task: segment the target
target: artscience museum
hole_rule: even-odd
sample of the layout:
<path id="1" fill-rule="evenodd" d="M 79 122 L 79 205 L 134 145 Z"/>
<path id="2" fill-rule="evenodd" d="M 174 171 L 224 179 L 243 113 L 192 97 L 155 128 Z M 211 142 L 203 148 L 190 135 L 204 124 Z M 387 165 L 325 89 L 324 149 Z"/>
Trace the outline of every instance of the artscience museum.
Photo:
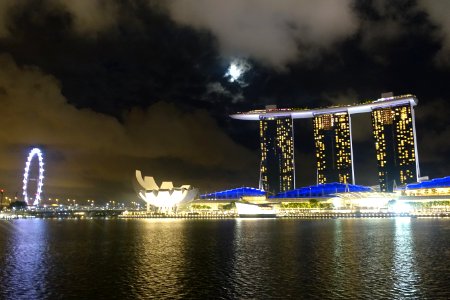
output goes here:
<path id="1" fill-rule="evenodd" d="M 177 212 L 182 205 L 190 202 L 197 196 L 198 191 L 190 185 L 182 185 L 179 187 L 174 187 L 173 183 L 169 181 L 164 181 L 159 187 L 156 183 L 153 177 L 147 176 L 143 177 L 140 170 L 136 170 L 136 178 L 139 185 L 138 192 L 139 197 L 147 203 L 147 211 L 153 210 L 154 212 L 163 213 L 168 213 L 168 214 Z"/>

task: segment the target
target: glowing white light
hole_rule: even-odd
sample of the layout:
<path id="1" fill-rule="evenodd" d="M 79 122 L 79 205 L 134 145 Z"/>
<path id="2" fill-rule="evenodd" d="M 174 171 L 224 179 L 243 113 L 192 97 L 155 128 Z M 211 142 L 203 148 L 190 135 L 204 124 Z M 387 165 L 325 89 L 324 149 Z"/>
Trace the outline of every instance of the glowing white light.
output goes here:
<path id="1" fill-rule="evenodd" d="M 396 213 L 407 213 L 411 211 L 411 205 L 408 204 L 403 202 L 398 201 L 397 200 L 393 206 L 392 205 L 392 210 Z"/>
<path id="2" fill-rule="evenodd" d="M 37 205 L 40 203 L 41 199 L 41 194 L 43 185 L 44 173 L 43 164 L 44 166 L 43 160 L 43 156 L 42 151 L 38 148 L 33 148 L 30 152 L 27 159 L 26 165 L 24 171 L 23 188 L 23 192 L 24 200 L 28 205 L 28 199 L 29 201 L 27 189 L 28 183 L 29 171 L 31 162 L 35 155 L 36 156 L 37 156 L 39 161 L 38 166 L 39 164 L 39 174 L 37 182 L 37 190 L 33 203 L 33 205 Z"/>
<path id="3" fill-rule="evenodd" d="M 234 64 L 231 64 L 228 70 L 228 73 L 230 76 L 231 77 L 230 80 L 232 82 L 236 80 L 240 77 L 242 73 L 242 69 L 238 68 L 240 67 Z"/>
<path id="4" fill-rule="evenodd" d="M 343 199 L 339 197 L 335 197 L 331 199 L 332 201 L 333 207 L 335 208 L 339 208 L 344 206 L 343 203 Z"/>
<path id="5" fill-rule="evenodd" d="M 246 61 L 242 59 L 234 59 L 230 64 L 230 65 L 226 73 L 225 72 L 225 77 L 227 77 L 230 82 L 237 82 L 241 85 L 246 85 L 246 83 L 245 82 L 241 80 L 242 75 L 246 72 L 251 69 L 251 65 Z"/>
<path id="6" fill-rule="evenodd" d="M 250 204 L 246 203 L 236 202 L 235 204 L 239 215 L 275 215 L 276 211 L 271 207 L 262 207 L 255 204 Z"/>

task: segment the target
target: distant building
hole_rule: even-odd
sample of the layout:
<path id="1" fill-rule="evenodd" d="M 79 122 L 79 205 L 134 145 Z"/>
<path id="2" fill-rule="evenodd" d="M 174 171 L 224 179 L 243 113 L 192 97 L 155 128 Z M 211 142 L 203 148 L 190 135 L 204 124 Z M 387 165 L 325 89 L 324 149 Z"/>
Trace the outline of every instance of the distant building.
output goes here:
<path id="1" fill-rule="evenodd" d="M 260 121 L 260 134 L 261 152 L 260 175 L 260 188 L 272 194 L 274 194 L 293 189 L 295 186 L 294 148 L 293 127 L 293 121 L 290 116 L 284 117 L 269 117 L 261 116 Z"/>
<path id="2" fill-rule="evenodd" d="M 321 184 L 302 187 L 292 190 L 277 194 L 271 197 L 273 199 L 302 198 L 329 198 L 339 193 L 344 193 L 367 192 L 374 192 L 370 187 L 358 185 L 346 184 L 339 183 L 333 182 L 334 183 Z"/>
<path id="3" fill-rule="evenodd" d="M 250 203 L 267 203 L 266 192 L 257 188 L 247 187 L 238 187 L 240 188 L 235 188 L 221 191 L 217 191 L 210 193 L 200 195 L 199 199 L 194 200 L 191 204 L 190 208 L 197 211 L 206 210 L 223 210 L 233 212 L 235 207 L 233 203 L 238 201 L 242 201 Z"/>
<path id="4" fill-rule="evenodd" d="M 395 189 L 396 185 L 404 185 L 410 183 L 417 182 L 420 175 L 417 156 L 416 135 L 415 130 L 413 102 L 387 107 L 374 108 L 371 114 L 372 116 L 373 135 L 375 140 L 375 147 L 378 166 L 378 174 L 380 185 L 380 190 L 391 192 Z"/>
<path id="5" fill-rule="evenodd" d="M 200 195 L 200 199 L 213 200 L 227 200 L 229 199 L 234 200 L 238 200 L 256 198 L 261 198 L 259 197 L 265 198 L 266 192 L 263 190 L 250 187 L 239 187 L 241 188 L 236 188 L 222 191 L 218 191 L 210 193 Z"/>
<path id="6" fill-rule="evenodd" d="M 425 181 L 418 183 L 407 184 L 405 188 L 401 190 L 403 195 L 408 196 L 427 197 L 450 196 L 450 176 L 446 176 L 448 177 L 438 178 L 434 179 Z"/>
<path id="7" fill-rule="evenodd" d="M 335 182 L 344 183 L 354 183 L 354 176 L 352 160 L 352 151 L 351 134 L 350 115 L 346 112 L 340 112 L 342 113 L 315 115 L 313 119 L 315 144 L 316 150 L 317 176 L 317 183 L 321 184 Z"/>
<path id="8" fill-rule="evenodd" d="M 162 182 L 161 186 L 157 185 L 153 177 L 147 176 L 143 177 L 140 170 L 136 170 L 136 178 L 139 185 L 137 191 L 140 198 L 146 202 L 147 206 L 147 211 L 153 210 L 153 211 L 161 213 L 175 213 L 182 204 L 192 201 L 197 195 L 198 191 L 189 185 L 183 185 L 180 187 L 174 187 L 172 182 Z"/>

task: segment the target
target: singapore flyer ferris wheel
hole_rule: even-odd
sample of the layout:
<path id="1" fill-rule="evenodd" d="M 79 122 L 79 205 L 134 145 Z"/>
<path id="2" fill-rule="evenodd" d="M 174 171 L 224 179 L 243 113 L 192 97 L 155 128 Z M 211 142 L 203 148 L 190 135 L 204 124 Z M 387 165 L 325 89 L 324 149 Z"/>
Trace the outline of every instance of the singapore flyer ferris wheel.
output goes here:
<path id="1" fill-rule="evenodd" d="M 23 193 L 24 201 L 30 206 L 29 200 L 33 200 L 32 205 L 39 205 L 41 200 L 41 195 L 43 186 L 44 174 L 44 168 L 43 155 L 42 151 L 38 148 L 33 148 L 29 153 L 26 163 L 24 171 L 23 182 Z M 34 157 L 37 157 L 38 161 L 38 173 L 37 178 L 29 178 L 30 170 L 30 166 Z M 28 181 L 37 181 L 37 186 L 35 195 L 33 198 L 29 197 L 28 192 Z"/>

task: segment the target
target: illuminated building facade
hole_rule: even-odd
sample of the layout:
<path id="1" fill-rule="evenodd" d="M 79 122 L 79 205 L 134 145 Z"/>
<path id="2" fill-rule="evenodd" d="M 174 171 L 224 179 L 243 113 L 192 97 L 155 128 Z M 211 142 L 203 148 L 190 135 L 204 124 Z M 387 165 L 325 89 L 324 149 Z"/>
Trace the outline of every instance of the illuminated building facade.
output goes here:
<path id="1" fill-rule="evenodd" d="M 266 192 L 263 190 L 250 187 L 242 187 L 238 188 L 221 191 L 218 191 L 210 193 L 200 195 L 200 199 L 221 200 L 231 199 L 235 200 L 239 200 L 243 198 L 260 197 L 264 197 L 265 199 Z"/>
<path id="2" fill-rule="evenodd" d="M 329 183 L 325 184 L 321 184 L 302 187 L 275 195 L 269 198 L 316 198 L 331 197 L 339 193 L 351 193 L 366 192 L 370 192 L 373 190 L 369 187 L 349 184 L 335 183 Z"/>
<path id="3" fill-rule="evenodd" d="M 260 117 L 260 136 L 261 152 L 260 175 L 260 188 L 267 192 L 274 194 L 295 188 L 294 148 L 293 131 L 293 121 L 291 117 L 267 117 Z"/>
<path id="4" fill-rule="evenodd" d="M 404 185 L 410 183 L 416 182 L 419 175 L 418 162 L 416 158 L 417 154 L 414 119 L 414 111 L 411 103 L 396 106 L 376 108 L 372 110 L 372 122 L 379 176 L 380 190 L 385 191 L 392 192 L 396 185 Z"/>
<path id="5" fill-rule="evenodd" d="M 292 120 L 313 118 L 316 151 L 318 183 L 328 183 L 335 182 L 355 184 L 351 130 L 351 114 L 371 113 L 376 152 L 379 169 L 379 174 L 380 191 L 392 191 L 394 184 L 402 185 L 416 181 L 420 177 L 413 106 L 417 105 L 418 101 L 414 95 L 393 96 L 392 93 L 383 94 L 380 99 L 367 101 L 351 105 L 345 105 L 314 109 L 302 109 L 269 107 L 265 109 L 233 114 L 231 117 L 239 120 L 260 121 L 261 148 L 260 187 L 272 193 L 278 191 L 282 192 L 291 189 L 295 186 L 293 155 Z M 285 139 L 279 138 L 284 135 Z"/>
<path id="6" fill-rule="evenodd" d="M 192 201 L 196 197 L 198 190 L 188 185 L 183 185 L 180 187 L 174 187 L 172 182 L 162 182 L 161 186 L 157 185 L 153 177 L 147 176 L 143 177 L 140 170 L 136 170 L 136 178 L 137 182 L 136 190 L 139 197 L 147 203 L 147 211 L 153 210 L 159 213 L 164 213 L 168 214 L 175 213 L 184 204 Z"/>
<path id="7" fill-rule="evenodd" d="M 316 150 L 317 176 L 317 183 L 322 184 L 334 182 L 344 183 L 353 183 L 352 147 L 351 138 L 351 128 L 350 117 L 347 112 L 341 112 L 339 113 L 315 115 L 313 119 L 315 144 Z"/>
<path id="8" fill-rule="evenodd" d="M 450 176 L 442 178 L 438 178 L 417 183 L 407 184 L 404 190 L 402 190 L 402 195 L 409 196 L 420 196 L 429 198 L 433 197 L 442 196 L 450 196 Z"/>

